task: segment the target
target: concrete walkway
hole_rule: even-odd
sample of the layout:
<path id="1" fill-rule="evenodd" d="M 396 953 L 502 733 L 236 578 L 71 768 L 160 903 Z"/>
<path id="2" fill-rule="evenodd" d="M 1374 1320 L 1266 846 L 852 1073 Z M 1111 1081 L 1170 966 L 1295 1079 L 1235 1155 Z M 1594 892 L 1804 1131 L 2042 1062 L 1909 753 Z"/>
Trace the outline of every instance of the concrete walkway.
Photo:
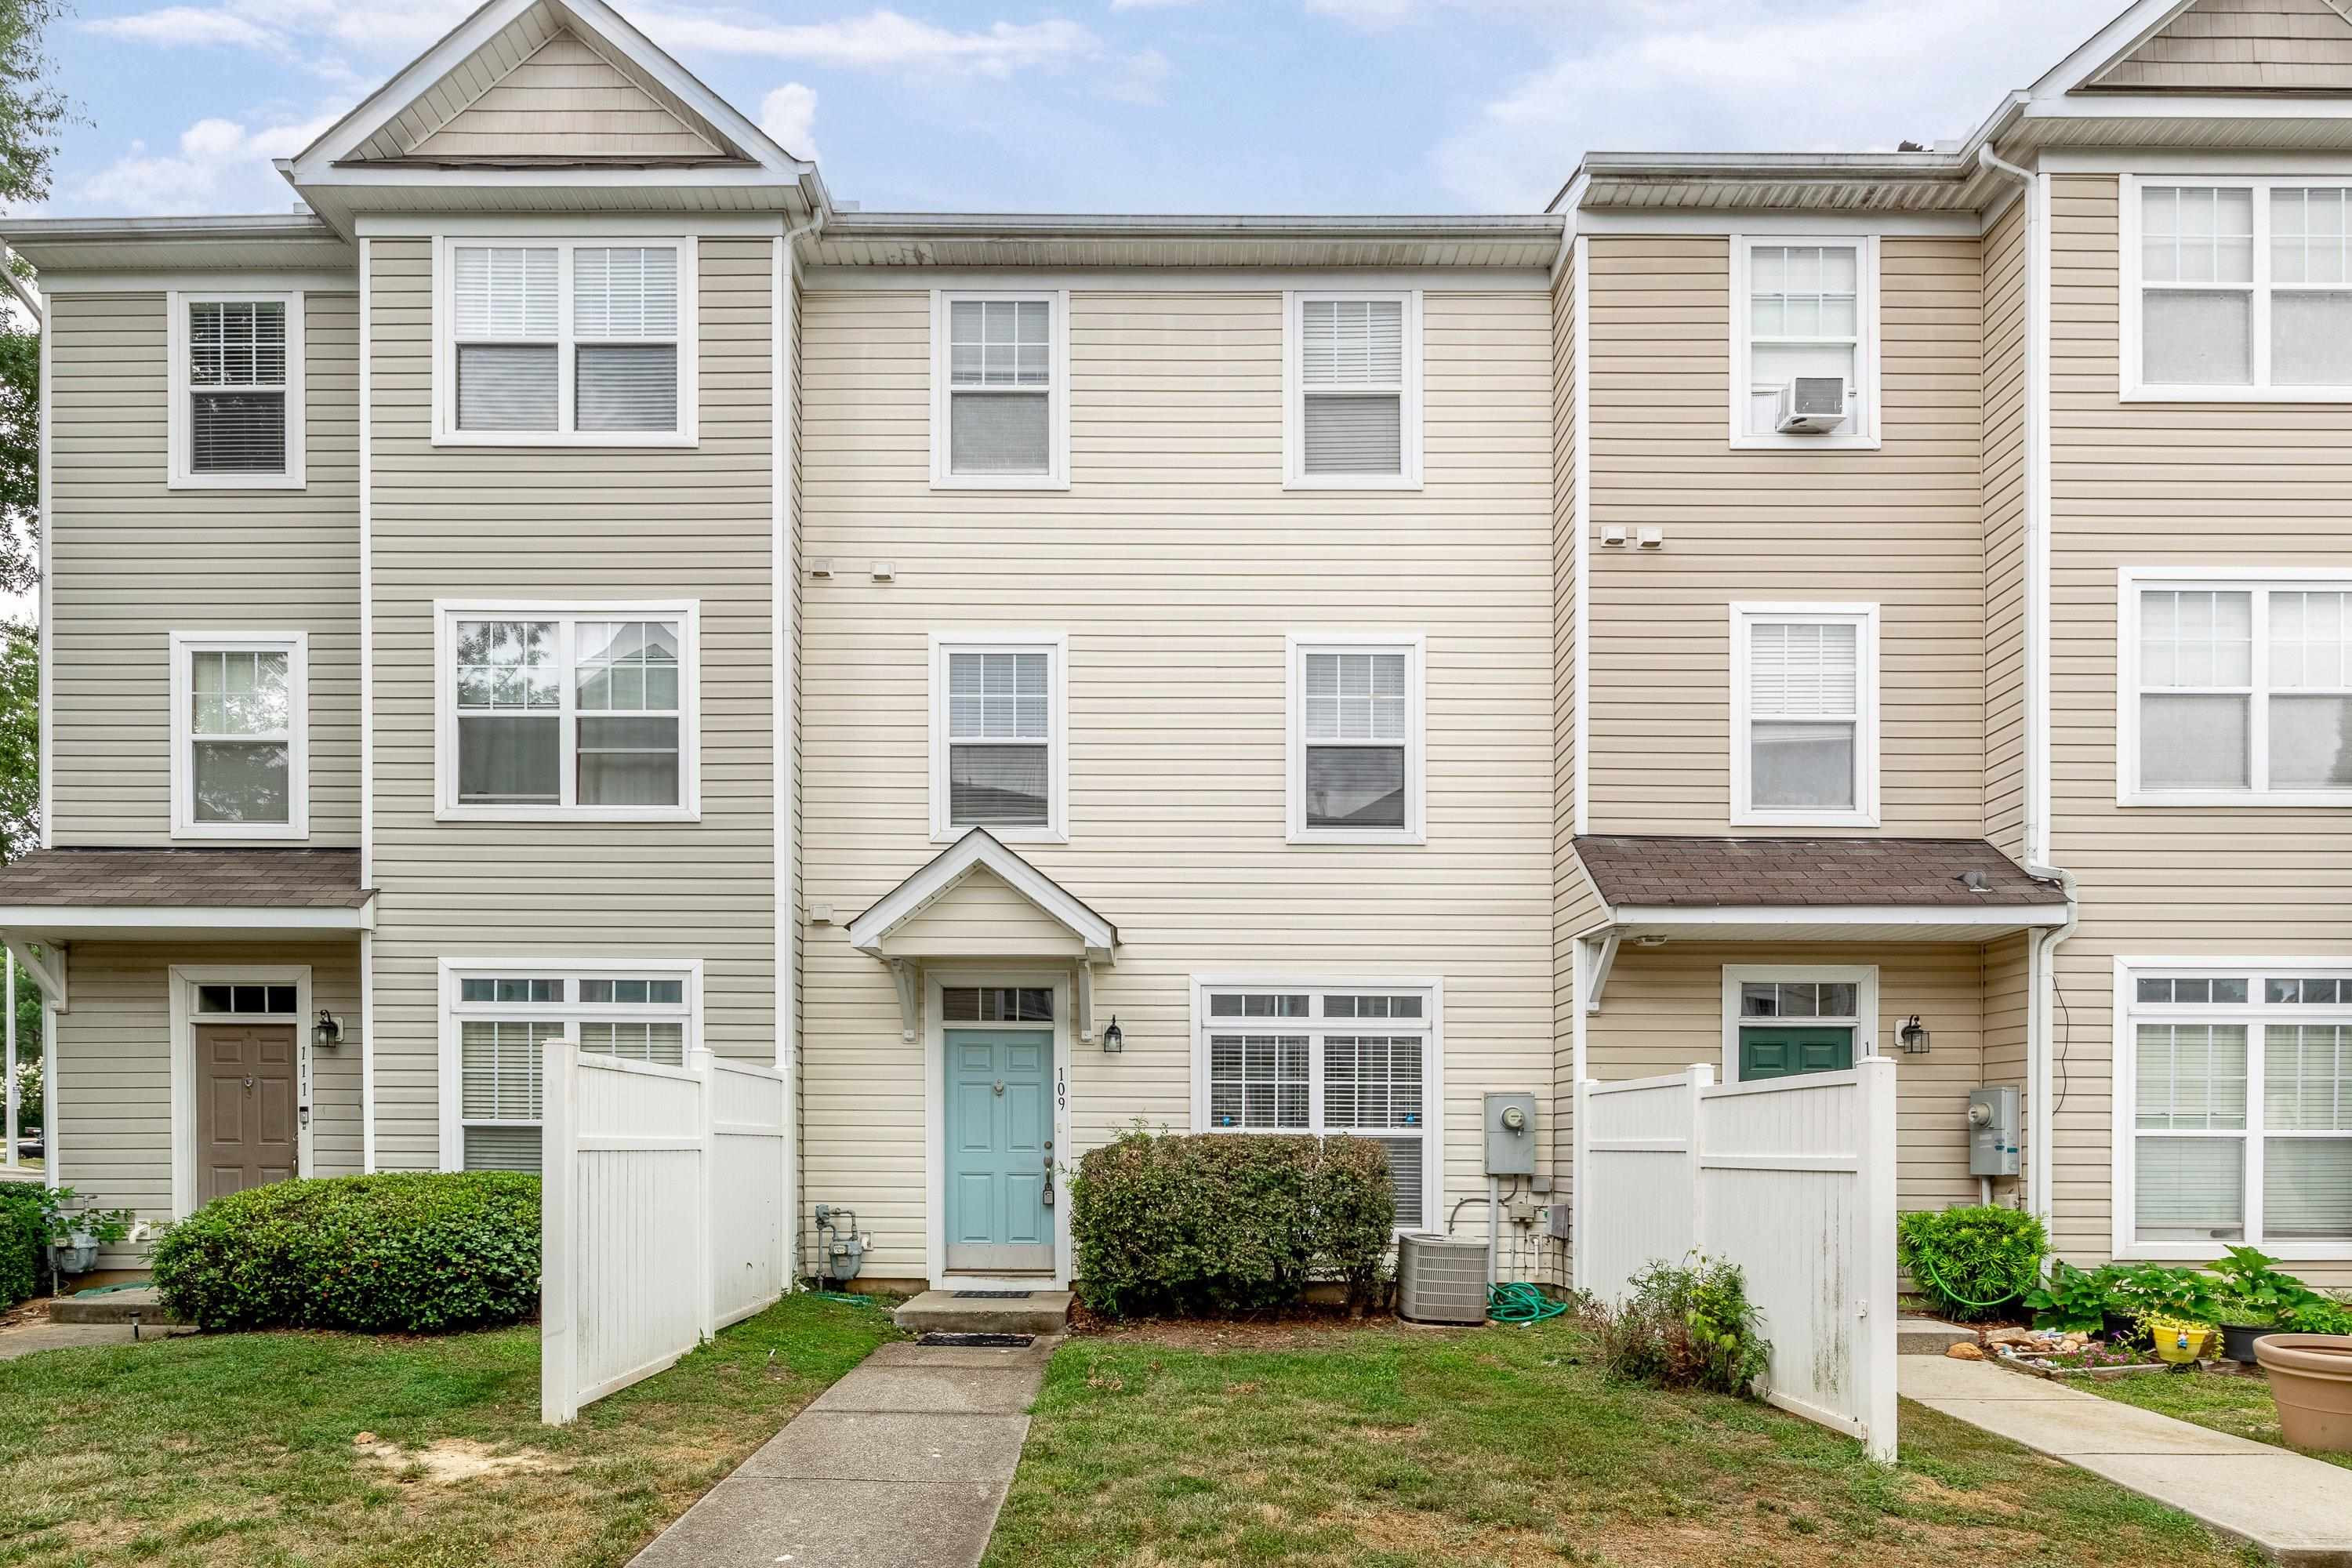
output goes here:
<path id="1" fill-rule="evenodd" d="M 0 1331 L 0 1363 L 41 1352 L 58 1349 L 131 1345 L 135 1342 L 131 1325 L 37 1323 Z M 169 1336 L 195 1333 L 194 1328 L 173 1325 L 162 1327 L 147 1324 L 136 1342 L 154 1343 Z"/>
<path id="2" fill-rule="evenodd" d="M 1898 1364 L 1899 1393 L 1930 1409 L 2069 1463 L 2190 1515 L 2221 1535 L 2251 1544 L 2279 1562 L 2305 1568 L 2352 1568 L 2352 1470 L 1988 1364 L 1937 1358 L 1906 1357 Z"/>
<path id="3" fill-rule="evenodd" d="M 970 1568 L 980 1561 L 1013 1475 L 1029 1425 L 1028 1412 L 1057 1338 L 1018 1350 L 886 1344 L 817 1399 L 641 1552 L 632 1568 Z"/>

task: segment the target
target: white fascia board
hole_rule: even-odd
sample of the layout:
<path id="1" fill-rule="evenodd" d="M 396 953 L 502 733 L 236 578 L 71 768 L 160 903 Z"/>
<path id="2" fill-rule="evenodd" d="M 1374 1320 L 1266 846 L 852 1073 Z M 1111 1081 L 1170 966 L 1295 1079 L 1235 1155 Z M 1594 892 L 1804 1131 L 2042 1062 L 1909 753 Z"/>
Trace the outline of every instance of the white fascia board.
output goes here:
<path id="1" fill-rule="evenodd" d="M 1973 238 L 1981 232 L 1980 217 L 1975 210 L 1907 213 L 1855 212 L 1844 209 L 1782 209 L 1760 212 L 1751 208 L 1666 209 L 1612 207 L 1577 213 L 1575 225 L 1579 235 L 1668 235 L 1965 237 Z"/>
<path id="2" fill-rule="evenodd" d="M 1902 906 L 1845 905 L 1801 906 L 1616 906 L 1611 910 L 1611 921 L 1619 926 L 1665 926 L 1700 928 L 1721 925 L 1857 926 L 1979 926 L 1995 928 L 2043 927 L 2063 924 L 2066 913 L 2064 905 Z"/>
<path id="3" fill-rule="evenodd" d="M 372 901 L 362 907 L 293 907 L 39 906 L 0 908 L 0 931 L 28 933 L 37 942 L 42 933 L 61 931 L 223 930 L 301 931 L 373 931 L 374 923 Z"/>
<path id="4" fill-rule="evenodd" d="M 781 235 L 783 220 L 782 214 L 745 212 L 648 213 L 452 215 L 404 213 L 372 214 L 354 217 L 353 232 L 361 237 L 565 238 L 582 237 L 627 236 L 662 237 L 728 236 L 771 237 Z"/>
<path id="5" fill-rule="evenodd" d="M 2038 121 L 2084 121 L 2169 119 L 2197 121 L 2333 121 L 2352 118 L 2352 101 L 2305 97 L 2276 98 L 2247 94 L 2174 95 L 2104 92 L 2053 100 L 2036 100 L 2024 106 L 2023 118 Z"/>
<path id="6" fill-rule="evenodd" d="M 40 282 L 47 294 L 155 292 L 176 290 L 193 293 L 221 292 L 356 293 L 358 283 L 356 267 L 351 269 L 279 271 L 227 268 L 160 270 L 79 271 L 41 274 Z"/>
<path id="7" fill-rule="evenodd" d="M 990 870 L 1081 940 L 1090 960 L 1107 959 L 1118 942 L 1116 928 L 1017 854 L 982 829 L 973 829 L 849 923 L 847 933 L 854 948 L 878 956 L 881 944 L 891 931 L 950 890 L 976 868 Z"/>

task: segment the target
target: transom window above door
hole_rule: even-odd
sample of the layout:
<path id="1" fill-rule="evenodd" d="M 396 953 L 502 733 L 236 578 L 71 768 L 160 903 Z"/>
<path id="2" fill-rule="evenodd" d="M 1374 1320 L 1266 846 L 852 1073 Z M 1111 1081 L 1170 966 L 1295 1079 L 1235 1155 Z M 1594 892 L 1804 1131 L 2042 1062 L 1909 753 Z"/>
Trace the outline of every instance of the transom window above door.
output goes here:
<path id="1" fill-rule="evenodd" d="M 2310 574 L 2270 582 L 2254 573 L 2200 578 L 2158 571 L 2126 569 L 2119 614 L 2118 800 L 2126 805 L 2352 805 L 2352 574 Z"/>
<path id="2" fill-rule="evenodd" d="M 185 633 L 171 635 L 173 837 L 192 839 L 299 839 L 307 837 L 307 634 L 302 632 Z"/>
<path id="3" fill-rule="evenodd" d="M 695 247 L 692 240 L 480 241 L 453 237 L 441 240 L 437 254 L 442 283 L 436 311 L 436 440 L 446 444 L 678 445 L 695 438 Z"/>
<path id="4" fill-rule="evenodd" d="M 2263 401 L 2352 401 L 2352 184 L 2315 182 L 2305 176 L 2190 180 L 2144 175 L 2125 177 L 2121 230 L 2123 395 L 2126 398 Z"/>
<path id="5" fill-rule="evenodd" d="M 299 291 L 221 294 L 173 291 L 168 293 L 171 404 L 167 422 L 170 489 L 299 489 L 305 484 L 305 374 L 303 294 Z"/>
<path id="6" fill-rule="evenodd" d="M 689 820 L 698 810 L 696 614 L 692 604 L 635 604 L 570 612 L 541 606 L 441 606 L 440 815 L 446 819 L 571 816 L 626 820 Z"/>
<path id="7" fill-rule="evenodd" d="M 932 483 L 942 488 L 1057 489 L 1068 486 L 1066 295 L 1058 291 L 978 294 L 942 290 L 934 295 L 933 340 Z"/>
<path id="8" fill-rule="evenodd" d="M 1007 634 L 1004 641 L 981 634 L 933 638 L 932 824 L 935 839 L 950 839 L 981 826 L 1008 842 L 1062 841 L 1066 838 L 1066 646 L 1057 634 Z"/>

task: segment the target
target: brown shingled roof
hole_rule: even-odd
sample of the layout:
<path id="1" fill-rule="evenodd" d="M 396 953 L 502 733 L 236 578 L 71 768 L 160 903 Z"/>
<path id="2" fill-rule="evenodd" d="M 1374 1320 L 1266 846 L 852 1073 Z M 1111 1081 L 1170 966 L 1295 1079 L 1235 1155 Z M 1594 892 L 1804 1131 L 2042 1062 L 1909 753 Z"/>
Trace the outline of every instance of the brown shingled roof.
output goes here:
<path id="1" fill-rule="evenodd" d="M 2063 905 L 2065 894 L 2055 885 L 2036 880 L 1988 842 L 1979 839 L 1815 837 L 1745 838 L 1650 836 L 1581 836 L 1573 840 L 1580 858 L 1606 901 L 1612 906 L 1951 907 Z M 1984 873 L 1986 891 L 1971 891 L 1960 879 L 1970 869 Z"/>
<path id="2" fill-rule="evenodd" d="M 360 886 L 359 855 L 355 849 L 191 848 L 157 849 L 68 848 L 34 851 L 0 869 L 0 907 L 361 908 L 373 895 Z"/>

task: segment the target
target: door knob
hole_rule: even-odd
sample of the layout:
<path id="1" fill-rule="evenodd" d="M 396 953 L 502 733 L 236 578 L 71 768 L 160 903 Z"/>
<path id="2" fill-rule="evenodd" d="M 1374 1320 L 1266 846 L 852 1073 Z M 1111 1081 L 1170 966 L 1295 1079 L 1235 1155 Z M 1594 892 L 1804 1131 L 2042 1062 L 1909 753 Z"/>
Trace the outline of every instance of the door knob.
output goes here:
<path id="1" fill-rule="evenodd" d="M 1002 1079 L 994 1082 L 992 1090 L 993 1094 L 999 1097 L 1003 1095 L 1005 1087 Z"/>

